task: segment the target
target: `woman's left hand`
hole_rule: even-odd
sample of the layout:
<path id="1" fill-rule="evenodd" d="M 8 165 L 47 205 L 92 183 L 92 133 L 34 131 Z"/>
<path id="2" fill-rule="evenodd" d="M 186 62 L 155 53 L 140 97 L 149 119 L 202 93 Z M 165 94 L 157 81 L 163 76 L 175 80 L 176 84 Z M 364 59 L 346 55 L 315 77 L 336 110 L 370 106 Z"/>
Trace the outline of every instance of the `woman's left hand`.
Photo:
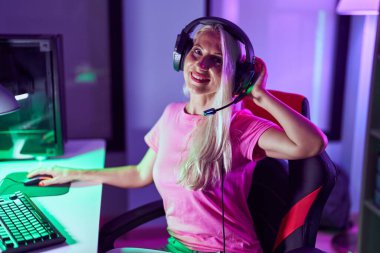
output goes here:
<path id="1" fill-rule="evenodd" d="M 257 80 L 256 80 L 250 95 L 256 104 L 260 101 L 261 96 L 265 93 L 266 93 L 266 84 L 268 73 L 267 75 L 267 70 L 266 66 L 264 62 L 261 58 L 257 57 L 256 56 L 254 67 L 255 71 L 255 75 L 258 75 Z"/>

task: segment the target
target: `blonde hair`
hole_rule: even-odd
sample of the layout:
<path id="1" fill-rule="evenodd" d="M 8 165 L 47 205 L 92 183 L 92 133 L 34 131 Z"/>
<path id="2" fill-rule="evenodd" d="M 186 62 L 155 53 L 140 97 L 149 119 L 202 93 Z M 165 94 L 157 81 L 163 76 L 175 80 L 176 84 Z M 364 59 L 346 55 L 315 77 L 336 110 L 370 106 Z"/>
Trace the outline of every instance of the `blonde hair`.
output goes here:
<path id="1" fill-rule="evenodd" d="M 222 173 L 228 173 L 231 169 L 232 157 L 232 153 L 230 137 L 230 126 L 232 109 L 229 107 L 211 116 L 207 116 L 193 131 L 188 156 L 181 166 L 179 181 L 183 186 L 193 190 L 205 190 L 215 185 L 222 177 Z M 221 78 L 221 82 L 214 98 L 213 107 L 218 108 L 228 103 L 232 100 L 236 64 L 241 54 L 239 44 L 229 33 L 225 32 L 221 25 L 206 25 L 199 30 L 196 34 L 194 40 L 198 37 L 200 33 L 211 30 L 219 33 L 222 53 L 223 57 L 223 62 Z"/>

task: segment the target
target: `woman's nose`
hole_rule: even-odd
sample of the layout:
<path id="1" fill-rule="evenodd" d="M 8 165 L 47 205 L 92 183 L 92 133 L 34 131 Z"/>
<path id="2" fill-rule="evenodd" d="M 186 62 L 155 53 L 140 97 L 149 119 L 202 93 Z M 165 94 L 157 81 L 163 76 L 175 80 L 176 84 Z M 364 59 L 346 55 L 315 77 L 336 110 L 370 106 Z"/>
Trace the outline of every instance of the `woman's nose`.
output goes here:
<path id="1" fill-rule="evenodd" d="M 206 69 L 206 65 L 204 61 L 200 61 L 199 65 L 202 69 Z"/>
<path id="2" fill-rule="evenodd" d="M 202 57 L 199 61 L 198 64 L 201 69 L 206 70 L 210 68 L 211 67 L 210 63 L 211 65 L 210 57 L 204 56 L 206 57 Z"/>

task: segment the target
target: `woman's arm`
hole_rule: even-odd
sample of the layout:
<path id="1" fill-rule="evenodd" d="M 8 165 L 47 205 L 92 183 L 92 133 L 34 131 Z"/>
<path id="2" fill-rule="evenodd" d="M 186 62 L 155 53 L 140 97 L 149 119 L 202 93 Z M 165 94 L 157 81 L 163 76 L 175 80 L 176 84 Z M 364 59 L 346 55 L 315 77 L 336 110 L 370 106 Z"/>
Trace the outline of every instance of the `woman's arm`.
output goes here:
<path id="1" fill-rule="evenodd" d="M 128 188 L 143 187 L 153 182 L 152 173 L 153 167 L 156 157 L 156 153 L 150 148 L 138 165 L 133 165 L 110 168 L 102 169 L 76 169 L 57 166 L 54 166 L 50 168 L 42 168 L 31 171 L 28 175 L 29 178 L 34 176 L 43 174 L 52 176 L 54 178 L 41 181 L 41 186 L 65 183 L 73 181 L 87 181 L 107 184 L 119 187 Z"/>
<path id="2" fill-rule="evenodd" d="M 264 150 L 267 156 L 276 158 L 291 159 L 299 159 L 313 156 L 324 150 L 327 144 L 327 138 L 322 131 L 309 120 L 283 103 L 268 92 L 265 88 L 267 74 L 265 64 L 261 59 L 257 58 L 257 69 L 259 67 L 260 75 L 251 93 L 253 101 L 258 105 L 270 113 L 280 124 L 283 130 L 272 128 L 269 129 L 263 133 L 258 142 L 258 146 Z"/>

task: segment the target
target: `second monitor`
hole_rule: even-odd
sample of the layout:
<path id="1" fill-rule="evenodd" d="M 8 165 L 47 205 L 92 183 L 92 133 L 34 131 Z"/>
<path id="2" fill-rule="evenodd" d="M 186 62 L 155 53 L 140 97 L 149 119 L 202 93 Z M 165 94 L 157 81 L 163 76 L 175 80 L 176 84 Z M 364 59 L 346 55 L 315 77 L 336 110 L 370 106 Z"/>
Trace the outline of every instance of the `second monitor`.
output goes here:
<path id="1" fill-rule="evenodd" d="M 62 155 L 64 151 L 65 132 L 63 56 L 62 35 L 9 35 L 0 35 L 0 83 L 14 94 L 20 106 L 20 110 L 0 117 L 0 159 L 27 159 L 37 157 L 46 157 Z"/>

